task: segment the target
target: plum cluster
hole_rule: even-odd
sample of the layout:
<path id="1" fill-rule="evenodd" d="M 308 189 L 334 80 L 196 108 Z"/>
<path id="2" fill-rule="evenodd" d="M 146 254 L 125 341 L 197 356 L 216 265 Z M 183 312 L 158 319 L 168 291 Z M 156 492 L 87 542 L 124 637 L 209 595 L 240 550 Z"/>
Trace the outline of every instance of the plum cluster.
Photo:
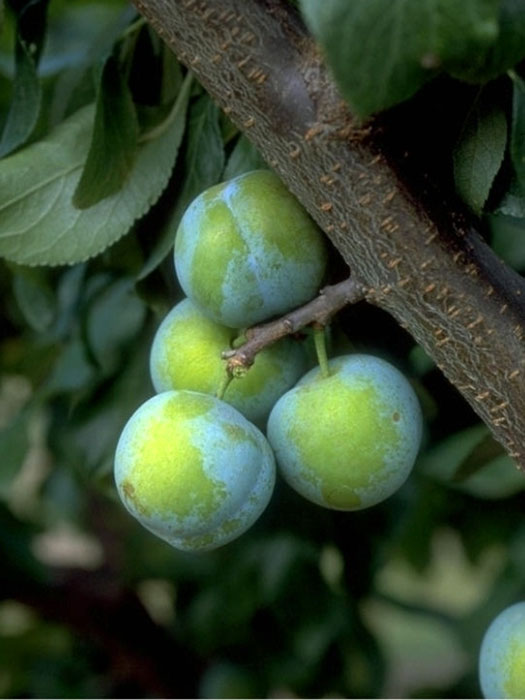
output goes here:
<path id="1" fill-rule="evenodd" d="M 406 479 L 414 463 L 421 439 L 422 423 L 419 403 L 407 379 L 394 367 L 380 358 L 359 354 L 334 358 L 325 367 L 311 369 L 304 344 L 290 337 L 279 340 L 257 354 L 253 366 L 239 378 L 230 379 L 221 352 L 242 343 L 245 329 L 308 302 L 317 293 L 325 273 L 327 254 L 323 234 L 273 172 L 262 170 L 248 173 L 204 191 L 188 207 L 176 233 L 174 252 L 176 274 L 186 296 L 162 321 L 152 343 L 149 368 L 156 395 L 144 403 L 128 421 L 119 440 L 115 458 L 116 488 L 126 508 L 148 529 L 181 550 L 205 550 L 221 546 L 245 532 L 265 510 L 273 492 L 277 466 L 288 484 L 310 501 L 332 509 L 356 510 L 374 505 L 391 495 Z"/>

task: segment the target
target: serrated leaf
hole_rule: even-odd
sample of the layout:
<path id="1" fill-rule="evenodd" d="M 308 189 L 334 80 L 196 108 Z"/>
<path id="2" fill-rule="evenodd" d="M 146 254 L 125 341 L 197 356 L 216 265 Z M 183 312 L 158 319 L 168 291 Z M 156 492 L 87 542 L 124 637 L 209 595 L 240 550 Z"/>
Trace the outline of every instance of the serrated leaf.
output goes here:
<path id="1" fill-rule="evenodd" d="M 183 183 L 172 212 L 162 234 L 140 273 L 138 279 L 143 279 L 165 259 L 172 249 L 176 230 L 183 214 L 190 202 L 205 189 L 217 183 L 221 176 L 224 166 L 224 150 L 222 138 L 219 126 L 219 111 L 208 95 L 203 95 L 192 106 L 189 117 L 185 155 L 182 172 L 183 176 Z"/>
<path id="2" fill-rule="evenodd" d="M 470 0 L 460 3 L 455 0 L 330 0 L 301 0 L 300 7 L 310 29 L 322 46 L 342 93 L 359 116 L 364 117 L 392 106 L 410 97 L 426 82 L 442 70 L 459 68 L 466 63 L 481 62 L 497 37 L 499 0 Z"/>
<path id="3" fill-rule="evenodd" d="M 102 71 L 97 98 L 93 134 L 84 168 L 73 197 L 73 202 L 76 207 L 83 209 L 90 207 L 120 190 L 132 170 L 138 146 L 139 125 L 134 104 L 126 82 L 120 71 L 117 60 L 111 55 L 105 63 Z"/>
<path id="4" fill-rule="evenodd" d="M 132 172 L 121 190 L 88 209 L 80 210 L 73 206 L 72 198 L 87 157 L 94 117 L 94 105 L 84 107 L 55 129 L 43 140 L 30 146 L 0 162 L 0 255 L 15 262 L 30 265 L 49 265 L 70 264 L 83 261 L 99 253 L 127 233 L 137 218 L 145 214 L 156 201 L 168 182 L 176 157 L 184 129 L 190 82 L 187 78 L 167 122 L 140 145 Z"/>
<path id="5" fill-rule="evenodd" d="M 477 215 L 481 214 L 492 185 L 502 163 L 505 151 L 507 138 L 507 124 L 504 111 L 490 99 L 490 94 L 483 91 L 474 104 L 468 115 L 453 154 L 455 187 L 460 196 Z"/>

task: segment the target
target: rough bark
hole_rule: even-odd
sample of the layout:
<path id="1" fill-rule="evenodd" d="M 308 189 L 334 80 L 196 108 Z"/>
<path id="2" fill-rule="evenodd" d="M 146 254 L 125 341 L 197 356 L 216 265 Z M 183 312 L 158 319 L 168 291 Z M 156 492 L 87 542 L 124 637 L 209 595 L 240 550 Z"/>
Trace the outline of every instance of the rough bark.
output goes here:
<path id="1" fill-rule="evenodd" d="M 228 115 L 258 147 L 264 157 L 313 216 L 343 256 L 356 278 L 369 289 L 368 300 L 389 312 L 413 335 L 485 422 L 521 468 L 525 470 L 525 347 L 523 338 L 525 325 L 525 281 L 501 262 L 463 215 L 428 207 L 405 182 L 398 163 L 392 163 L 373 130 L 360 128 L 338 92 L 315 44 L 288 3 L 275 0 L 134 0 L 136 6 Z"/>

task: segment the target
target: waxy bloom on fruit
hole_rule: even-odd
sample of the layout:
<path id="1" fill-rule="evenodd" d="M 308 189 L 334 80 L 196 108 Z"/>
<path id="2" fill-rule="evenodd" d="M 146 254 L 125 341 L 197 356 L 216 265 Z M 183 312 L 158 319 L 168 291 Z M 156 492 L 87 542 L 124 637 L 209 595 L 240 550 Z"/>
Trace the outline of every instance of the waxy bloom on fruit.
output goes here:
<path id="1" fill-rule="evenodd" d="M 155 334 L 150 355 L 150 371 L 154 388 L 158 392 L 174 389 L 187 389 L 215 395 L 226 377 L 226 362 L 221 359 L 221 352 L 230 348 L 239 332 L 215 322 L 203 314 L 188 298 L 176 305 L 164 319 Z M 306 370 L 307 356 L 301 344 L 289 338 L 284 338 L 258 354 L 253 365 L 244 376 L 234 379 L 228 386 L 223 398 L 254 423 L 261 425 L 265 423 L 271 409 L 280 396 L 293 386 Z"/>
<path id="2" fill-rule="evenodd" d="M 505 609 L 494 619 L 486 631 L 481 646 L 479 662 L 479 672 L 481 688 L 485 698 L 525 698 L 525 601 L 516 603 Z"/>
<path id="3" fill-rule="evenodd" d="M 244 328 L 290 310 L 310 300 L 317 292 L 323 278 L 326 261 L 326 253 L 323 235 L 304 209 L 273 172 L 259 169 L 205 190 L 190 204 L 183 216 L 176 234 L 174 254 L 177 277 L 186 295 L 207 315 L 222 324 L 234 328 Z"/>
<path id="4" fill-rule="evenodd" d="M 403 484 L 412 468 L 420 445 L 422 430 L 422 417 L 418 400 L 410 384 L 398 370 L 386 361 L 372 356 L 356 354 L 333 359 L 329 363 L 329 376 L 323 376 L 318 368 L 307 373 L 295 387 L 281 397 L 270 414 L 267 433 L 281 471 L 288 483 L 304 497 L 322 506 L 342 510 L 357 510 L 371 506 L 387 498 Z"/>
<path id="5" fill-rule="evenodd" d="M 264 435 L 231 406 L 211 396 L 191 391 L 169 391 L 154 396 L 139 407 L 126 424 L 117 445 L 114 472 L 119 495 L 129 512 L 146 528 L 175 547 L 184 550 L 209 550 L 227 543 L 246 531 L 263 512 L 272 494 L 275 478 L 274 456 Z"/>

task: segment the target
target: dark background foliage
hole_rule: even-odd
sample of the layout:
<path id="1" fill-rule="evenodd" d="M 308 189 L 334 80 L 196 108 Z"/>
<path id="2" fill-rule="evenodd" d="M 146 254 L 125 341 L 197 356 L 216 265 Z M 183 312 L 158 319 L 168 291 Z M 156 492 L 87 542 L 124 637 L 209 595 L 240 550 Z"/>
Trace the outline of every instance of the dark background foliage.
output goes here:
<path id="1" fill-rule="evenodd" d="M 149 347 L 157 324 L 182 295 L 175 279 L 171 252 L 176 225 L 190 200 L 211 184 L 266 164 L 126 2 L 12 1 L 3 9 L 0 47 L 0 234 L 2 317 L 0 336 L 0 542 L 3 572 L 0 581 L 0 695 L 12 697 L 334 697 L 478 697 L 477 658 L 482 633 L 497 611 L 525 597 L 523 499 L 524 479 L 457 392 L 410 337 L 386 314 L 363 303 L 342 311 L 332 327 L 331 354 L 357 350 L 381 355 L 403 370 L 418 392 L 425 415 L 424 444 L 413 474 L 397 495 L 370 510 L 349 514 L 326 511 L 304 501 L 279 480 L 271 505 L 252 529 L 240 539 L 210 554 L 181 554 L 149 534 L 130 518 L 117 500 L 112 478 L 113 455 L 120 431 L 129 416 L 153 391 L 147 371 Z M 407 15 L 394 15 L 391 21 L 412 39 L 383 52 L 388 35 L 371 32 L 382 1 L 353 2 L 356 12 L 341 19 L 344 2 L 300 2 L 307 22 L 324 47 L 345 95 L 363 117 L 377 111 L 401 151 L 407 124 L 418 123 L 418 166 L 439 172 L 443 188 L 454 188 L 481 218 L 487 241 L 519 272 L 525 271 L 523 172 L 525 94 L 520 68 L 525 11 L 512 1 L 456 3 L 451 19 L 445 3 L 405 3 Z M 409 70 L 421 36 L 436 25 L 444 64 Z M 339 68 L 358 59 L 342 49 L 355 43 L 368 26 L 367 63 L 345 73 Z M 346 268 L 333 250 L 327 281 L 341 280 Z M 477 19 L 457 45 L 469 5 Z"/>

